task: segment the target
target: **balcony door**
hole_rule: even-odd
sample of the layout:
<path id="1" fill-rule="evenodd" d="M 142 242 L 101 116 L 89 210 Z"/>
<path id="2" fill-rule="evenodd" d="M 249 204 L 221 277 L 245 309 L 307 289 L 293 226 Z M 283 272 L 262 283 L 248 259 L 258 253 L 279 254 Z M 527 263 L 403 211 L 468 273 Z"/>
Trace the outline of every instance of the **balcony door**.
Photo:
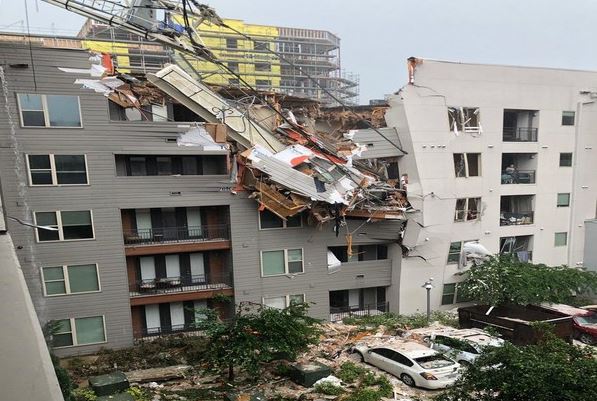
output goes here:
<path id="1" fill-rule="evenodd" d="M 190 238 L 201 238 L 203 233 L 202 232 L 202 222 L 201 215 L 199 207 L 188 207 L 186 210 L 186 219 L 188 234 Z"/>
<path id="2" fill-rule="evenodd" d="M 161 323 L 160 316 L 159 304 L 154 304 L 150 305 L 145 305 L 145 320 L 147 332 L 149 334 L 156 334 L 160 332 Z"/>
<path id="3" fill-rule="evenodd" d="M 135 212 L 137 232 L 138 237 L 144 240 L 151 240 L 153 239 L 151 214 L 149 209 L 137 209 Z"/>

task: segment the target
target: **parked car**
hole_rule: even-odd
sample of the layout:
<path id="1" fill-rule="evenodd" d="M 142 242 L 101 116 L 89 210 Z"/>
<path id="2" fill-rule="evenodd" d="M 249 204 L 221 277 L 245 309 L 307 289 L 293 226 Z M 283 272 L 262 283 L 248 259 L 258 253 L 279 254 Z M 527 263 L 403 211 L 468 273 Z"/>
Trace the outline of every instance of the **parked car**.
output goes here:
<path id="1" fill-rule="evenodd" d="M 461 365 L 436 351 L 417 343 L 407 342 L 401 344 L 368 348 L 366 344 L 358 344 L 353 348 L 353 352 L 357 353 L 363 361 L 379 368 L 399 378 L 408 386 L 435 389 L 450 387 L 461 376 Z"/>
<path id="2" fill-rule="evenodd" d="M 580 308 L 573 307 L 568 305 L 560 304 L 542 304 L 541 306 L 545 308 L 557 311 L 565 315 L 572 317 L 573 329 L 573 337 L 588 345 L 597 344 L 597 313 L 594 309 L 595 305 L 591 305 Z"/>
<path id="3" fill-rule="evenodd" d="M 439 334 L 432 334 L 428 340 L 431 348 L 445 354 L 454 359 L 463 366 L 472 365 L 486 347 L 499 347 L 504 344 L 504 340 L 490 335 L 485 331 L 478 329 L 464 329 L 462 330 L 455 330 Z"/>

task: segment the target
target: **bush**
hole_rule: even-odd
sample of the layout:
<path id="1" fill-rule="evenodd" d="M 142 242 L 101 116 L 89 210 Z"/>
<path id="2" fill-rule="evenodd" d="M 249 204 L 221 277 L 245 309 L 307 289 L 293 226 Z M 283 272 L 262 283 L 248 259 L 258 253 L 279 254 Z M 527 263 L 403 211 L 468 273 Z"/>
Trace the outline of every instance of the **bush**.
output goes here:
<path id="1" fill-rule="evenodd" d="M 374 327 L 385 326 L 391 329 L 402 329 L 406 330 L 419 328 L 428 326 L 426 314 L 422 313 L 418 313 L 410 315 L 399 315 L 391 313 L 385 313 L 380 315 L 370 316 L 364 316 L 350 317 L 343 319 L 344 324 L 356 325 L 363 329 Z M 458 327 L 458 319 L 456 315 L 446 312 L 436 311 L 431 313 L 430 322 L 437 321 L 444 325 Z"/>
<path id="2" fill-rule="evenodd" d="M 383 397 L 377 390 L 370 388 L 365 388 L 363 389 L 359 389 L 357 390 L 346 398 L 345 401 L 378 401 Z"/>
<path id="3" fill-rule="evenodd" d="M 145 390 L 138 387 L 130 387 L 127 391 L 134 399 L 136 401 L 150 401 L 150 398 L 148 394 Z"/>
<path id="4" fill-rule="evenodd" d="M 367 372 L 366 369 L 357 365 L 352 362 L 344 362 L 340 367 L 339 371 L 336 372 L 336 376 L 346 383 L 353 383 Z"/>
<path id="5" fill-rule="evenodd" d="M 59 358 L 54 355 L 55 354 L 50 354 L 52 362 L 54 366 L 55 373 L 65 401 L 73 401 L 72 392 L 74 387 L 68 371 L 59 365 Z"/>
<path id="6" fill-rule="evenodd" d="M 323 382 L 325 383 L 320 383 L 316 384 L 314 388 L 316 392 L 327 395 L 339 395 L 343 393 L 345 391 L 340 387 L 335 385 L 329 382 Z"/>
<path id="7" fill-rule="evenodd" d="M 93 391 L 89 388 L 80 388 L 76 389 L 72 392 L 73 400 L 76 401 L 94 401 L 98 398 L 97 397 Z"/>

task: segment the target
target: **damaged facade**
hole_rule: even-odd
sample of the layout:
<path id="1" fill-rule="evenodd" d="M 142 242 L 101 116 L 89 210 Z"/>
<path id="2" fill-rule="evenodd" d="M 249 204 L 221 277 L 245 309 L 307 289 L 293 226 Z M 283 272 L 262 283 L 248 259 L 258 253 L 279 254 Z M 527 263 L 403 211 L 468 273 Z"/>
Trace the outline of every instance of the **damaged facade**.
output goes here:
<path id="1" fill-rule="evenodd" d="M 214 307 L 226 318 L 231 308 L 220 296 L 232 296 L 235 302 L 250 301 L 280 307 L 298 299 L 313 303 L 312 315 L 327 320 L 352 311 L 397 311 L 397 280 L 408 216 L 414 213 L 397 170 L 400 144 L 396 129 L 381 128 L 387 140 L 380 140 L 374 129 L 317 131 L 323 115 L 318 105 L 297 98 L 271 95 L 275 112 L 269 106 L 221 96 L 174 65 L 148 75 L 114 71 L 108 59 L 81 50 L 33 46 L 34 72 L 26 45 L 5 41 L 2 46 L 8 113 L 3 113 L 1 175 L 7 214 L 43 227 L 37 229 L 10 222 L 18 253 L 41 322 L 60 321 L 56 352 L 61 355 L 90 353 L 102 347 L 116 348 L 129 345 L 137 338 L 191 329 L 195 318 L 191 308 Z"/>

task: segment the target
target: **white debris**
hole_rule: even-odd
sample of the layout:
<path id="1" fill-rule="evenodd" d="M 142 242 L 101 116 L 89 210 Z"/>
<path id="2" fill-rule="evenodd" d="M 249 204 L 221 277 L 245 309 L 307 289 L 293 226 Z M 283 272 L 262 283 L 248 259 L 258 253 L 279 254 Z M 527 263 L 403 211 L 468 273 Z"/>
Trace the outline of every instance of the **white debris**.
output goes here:
<path id="1" fill-rule="evenodd" d="M 209 151 L 220 151 L 227 152 L 227 146 L 224 144 L 220 144 L 216 143 L 208 132 L 201 125 L 196 127 L 192 128 L 188 131 L 180 134 L 177 139 L 177 146 L 191 146 L 200 147 L 204 150 Z"/>
<path id="2" fill-rule="evenodd" d="M 330 375 L 315 382 L 313 386 L 317 386 L 319 384 L 328 384 L 337 387 L 342 387 L 342 381 L 338 378 L 332 375 Z"/>

